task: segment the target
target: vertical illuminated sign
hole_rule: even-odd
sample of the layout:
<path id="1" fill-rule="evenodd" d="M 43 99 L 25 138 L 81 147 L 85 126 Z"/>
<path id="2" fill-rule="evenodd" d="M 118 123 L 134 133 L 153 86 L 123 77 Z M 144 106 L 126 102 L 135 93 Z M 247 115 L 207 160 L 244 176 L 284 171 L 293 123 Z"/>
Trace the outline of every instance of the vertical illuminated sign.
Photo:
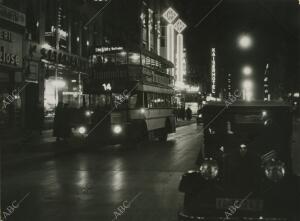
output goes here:
<path id="1" fill-rule="evenodd" d="M 174 26 L 172 24 L 168 24 L 167 29 L 167 59 L 173 63 L 174 63 Z"/>
<path id="2" fill-rule="evenodd" d="M 181 34 L 183 30 L 187 27 L 185 23 L 180 19 L 179 19 L 175 22 L 174 27 L 174 29 L 178 32 L 177 37 L 177 59 L 176 63 L 177 73 L 176 72 L 177 77 L 177 81 L 182 82 L 183 82 L 183 71 L 184 59 L 183 52 L 184 54 L 183 47 L 183 35 Z"/>
<path id="3" fill-rule="evenodd" d="M 173 63 L 174 63 L 174 26 L 172 23 L 174 22 L 178 15 L 173 8 L 168 8 L 162 15 L 164 19 L 168 22 L 167 29 L 167 59 Z"/>
<path id="4" fill-rule="evenodd" d="M 178 81 L 182 82 L 183 80 L 183 36 L 182 34 L 178 34 L 177 37 L 177 81 Z"/>
<path id="5" fill-rule="evenodd" d="M 216 52 L 215 48 L 212 48 L 211 53 L 211 60 L 212 58 L 211 63 L 211 88 L 212 96 L 215 96 L 216 90 L 216 61 L 215 63 Z"/>

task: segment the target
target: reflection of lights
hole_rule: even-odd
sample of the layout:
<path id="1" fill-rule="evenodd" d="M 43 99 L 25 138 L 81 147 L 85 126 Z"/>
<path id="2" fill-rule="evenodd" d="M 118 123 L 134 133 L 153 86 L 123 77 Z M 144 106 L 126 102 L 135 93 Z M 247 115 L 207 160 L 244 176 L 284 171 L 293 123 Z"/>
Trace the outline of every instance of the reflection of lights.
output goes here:
<path id="1" fill-rule="evenodd" d="M 90 44 L 89 40 L 88 42 L 87 40 L 86 45 L 89 46 Z"/>
<path id="2" fill-rule="evenodd" d="M 86 187 L 88 183 L 88 179 L 89 175 L 88 170 L 79 170 L 78 173 L 78 180 L 79 180 L 77 184 L 81 187 Z"/>
<path id="3" fill-rule="evenodd" d="M 145 113 L 145 109 L 143 108 L 141 108 L 140 111 L 143 115 Z"/>
<path id="4" fill-rule="evenodd" d="M 78 80 L 73 80 L 75 79 L 71 80 L 72 83 L 76 83 L 77 81 Z"/>
<path id="5" fill-rule="evenodd" d="M 296 93 L 294 93 L 294 97 L 299 98 L 300 97 L 300 93 L 298 92 Z"/>
<path id="6" fill-rule="evenodd" d="M 240 47 L 244 49 L 245 49 L 249 48 L 252 44 L 252 40 L 251 39 L 248 35 L 242 35 L 241 37 L 240 35 L 238 42 Z"/>
<path id="7" fill-rule="evenodd" d="M 78 38 L 77 36 L 76 41 L 79 42 L 80 40 L 79 36 Z"/>
<path id="8" fill-rule="evenodd" d="M 52 81 L 52 85 L 58 88 L 62 88 L 66 86 L 66 82 L 64 80 L 60 79 L 57 79 Z"/>
<path id="9" fill-rule="evenodd" d="M 252 71 L 252 68 L 249 66 L 245 66 L 242 71 L 244 75 L 248 76 L 251 75 Z"/>

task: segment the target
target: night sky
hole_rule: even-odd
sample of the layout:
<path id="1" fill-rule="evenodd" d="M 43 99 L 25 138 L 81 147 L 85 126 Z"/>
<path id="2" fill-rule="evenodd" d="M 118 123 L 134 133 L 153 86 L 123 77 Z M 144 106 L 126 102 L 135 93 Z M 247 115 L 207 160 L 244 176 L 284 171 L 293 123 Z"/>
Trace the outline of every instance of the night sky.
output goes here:
<path id="1" fill-rule="evenodd" d="M 269 63 L 271 68 L 270 79 L 271 90 L 279 96 L 281 92 L 297 87 L 295 81 L 300 72 L 297 72 L 298 39 L 297 24 L 299 28 L 299 16 L 297 19 L 297 14 L 300 10 L 297 0 L 224 0 L 219 5 L 211 14 L 196 27 L 195 26 L 220 0 L 176 0 L 175 6 L 181 17 L 187 24 L 189 28 L 184 31 L 185 37 L 185 46 L 187 49 L 189 66 L 200 68 L 200 75 L 209 75 L 210 69 L 210 47 L 216 47 L 217 73 L 218 87 L 226 85 L 224 77 L 227 73 L 231 73 L 233 77 L 233 87 L 236 88 L 241 84 L 241 70 L 244 65 L 249 65 L 253 67 L 253 73 L 252 77 L 255 83 L 256 94 L 254 95 L 258 98 L 263 95 L 263 75 L 266 64 Z M 248 50 L 241 50 L 237 45 L 238 36 L 244 33 L 250 35 L 253 40 L 253 46 Z"/>

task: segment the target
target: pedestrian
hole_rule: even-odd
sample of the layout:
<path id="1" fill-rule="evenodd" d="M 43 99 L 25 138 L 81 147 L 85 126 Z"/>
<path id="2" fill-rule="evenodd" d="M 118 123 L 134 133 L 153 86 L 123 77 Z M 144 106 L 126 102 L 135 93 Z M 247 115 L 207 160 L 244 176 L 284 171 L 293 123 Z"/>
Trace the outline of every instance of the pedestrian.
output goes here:
<path id="1" fill-rule="evenodd" d="M 192 117 L 192 111 L 189 106 L 186 110 L 186 116 L 188 121 L 190 121 Z"/>
<path id="2" fill-rule="evenodd" d="M 58 142 L 63 136 L 63 128 L 64 120 L 63 107 L 63 103 L 61 102 L 59 102 L 55 110 L 55 114 L 53 128 L 53 136 L 57 138 L 56 139 Z"/>
<path id="3" fill-rule="evenodd" d="M 37 106 L 36 104 L 35 120 L 34 119 L 35 123 L 35 130 L 37 130 L 40 136 L 41 134 L 42 136 L 42 132 L 44 123 L 44 108 L 41 102 L 38 102 Z"/>
<path id="4" fill-rule="evenodd" d="M 185 113 L 186 115 L 185 110 L 183 106 L 180 108 L 180 116 L 182 120 L 185 120 Z"/>
<path id="5" fill-rule="evenodd" d="M 63 125 L 62 138 L 65 139 L 69 138 L 71 135 L 71 124 L 72 114 L 71 109 L 70 109 L 68 104 L 64 104 L 63 109 L 63 121 L 64 121 Z"/>

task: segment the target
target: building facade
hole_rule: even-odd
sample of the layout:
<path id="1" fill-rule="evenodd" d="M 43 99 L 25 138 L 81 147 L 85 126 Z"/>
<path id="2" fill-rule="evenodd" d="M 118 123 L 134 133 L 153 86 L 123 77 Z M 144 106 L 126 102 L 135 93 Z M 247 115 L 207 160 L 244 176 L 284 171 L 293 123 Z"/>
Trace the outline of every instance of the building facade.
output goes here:
<path id="1" fill-rule="evenodd" d="M 20 98 L 14 91 L 17 87 L 21 87 L 23 82 L 23 60 L 22 60 L 24 51 L 22 47 L 23 38 L 25 30 L 26 20 L 25 14 L 19 11 L 5 5 L 0 4 L 0 99 L 1 103 L 0 108 L 0 127 L 1 131 L 21 124 L 22 103 Z"/>

